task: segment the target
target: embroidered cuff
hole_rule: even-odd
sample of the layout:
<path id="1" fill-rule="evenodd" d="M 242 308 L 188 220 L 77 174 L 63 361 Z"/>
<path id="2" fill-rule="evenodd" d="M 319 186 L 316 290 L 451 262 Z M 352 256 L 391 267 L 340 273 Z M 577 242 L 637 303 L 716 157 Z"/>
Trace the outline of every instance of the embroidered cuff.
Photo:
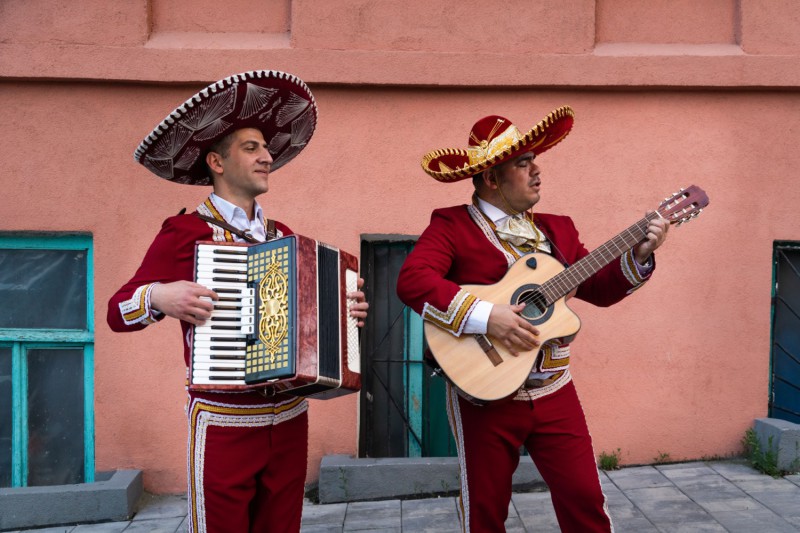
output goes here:
<path id="1" fill-rule="evenodd" d="M 447 311 L 441 311 L 427 303 L 423 306 L 422 318 L 429 321 L 453 334 L 455 336 L 460 336 L 466 323 L 468 317 L 479 301 L 476 297 L 467 292 L 462 289 L 458 291 L 448 307 Z"/>
<path id="2" fill-rule="evenodd" d="M 627 280 L 632 286 L 629 293 L 639 288 L 649 277 L 653 269 L 652 262 L 652 256 L 648 261 L 649 267 L 648 265 L 642 266 L 638 265 L 633 254 L 633 250 L 629 250 L 620 257 L 622 271 Z"/>
<path id="3" fill-rule="evenodd" d="M 151 308 L 150 301 L 150 296 L 152 289 L 157 283 L 151 283 L 140 287 L 134 292 L 131 298 L 119 303 L 119 307 L 125 325 L 143 324 L 147 325 L 156 322 L 161 313 Z"/>
<path id="4" fill-rule="evenodd" d="M 488 320 L 494 305 L 492 302 L 481 300 L 479 300 L 474 307 L 472 311 L 467 318 L 462 333 L 469 334 L 483 334 L 487 333 L 488 327 Z"/>

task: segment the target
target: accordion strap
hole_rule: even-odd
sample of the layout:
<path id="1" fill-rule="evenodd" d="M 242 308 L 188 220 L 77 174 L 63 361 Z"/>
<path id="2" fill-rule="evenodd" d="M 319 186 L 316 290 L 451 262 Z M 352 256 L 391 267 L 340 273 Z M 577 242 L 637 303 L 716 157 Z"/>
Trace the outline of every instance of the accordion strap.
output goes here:
<path id="1" fill-rule="evenodd" d="M 196 212 L 195 211 L 194 215 L 207 222 L 218 226 L 240 237 L 249 243 L 255 244 L 261 242 L 250 234 L 250 233 L 237 228 L 223 220 L 219 220 L 215 218 L 206 216 Z M 267 222 L 267 240 L 271 240 L 275 238 L 276 234 L 274 221 L 270 219 Z"/>

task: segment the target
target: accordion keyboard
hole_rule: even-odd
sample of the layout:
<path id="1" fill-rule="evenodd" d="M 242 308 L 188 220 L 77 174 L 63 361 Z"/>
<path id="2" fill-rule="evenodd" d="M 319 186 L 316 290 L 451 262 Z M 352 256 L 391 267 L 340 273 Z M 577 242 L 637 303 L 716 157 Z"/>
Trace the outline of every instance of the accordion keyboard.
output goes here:
<path id="1" fill-rule="evenodd" d="M 247 249 L 243 247 L 204 245 L 198 248 L 196 282 L 218 293 L 219 300 L 212 302 L 214 307 L 210 319 L 202 326 L 195 327 L 192 380 L 195 384 L 244 385 L 246 344 L 248 337 L 254 333 L 254 291 L 247 284 Z"/>

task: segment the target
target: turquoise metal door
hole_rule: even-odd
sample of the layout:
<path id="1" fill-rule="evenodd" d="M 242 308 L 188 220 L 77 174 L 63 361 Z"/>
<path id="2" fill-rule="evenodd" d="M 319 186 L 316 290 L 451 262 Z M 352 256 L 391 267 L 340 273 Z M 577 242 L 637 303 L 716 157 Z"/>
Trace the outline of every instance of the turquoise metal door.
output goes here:
<path id="1" fill-rule="evenodd" d="M 775 241 L 773 266 L 774 276 L 772 307 L 772 338 L 771 361 L 769 416 L 800 424 L 800 242 Z"/>

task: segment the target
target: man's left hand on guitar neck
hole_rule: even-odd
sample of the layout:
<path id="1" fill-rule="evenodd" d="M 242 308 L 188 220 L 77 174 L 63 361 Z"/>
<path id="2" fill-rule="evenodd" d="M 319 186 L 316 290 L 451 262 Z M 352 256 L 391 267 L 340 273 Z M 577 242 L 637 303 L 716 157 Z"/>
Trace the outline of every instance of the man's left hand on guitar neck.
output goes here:
<path id="1" fill-rule="evenodd" d="M 664 243 L 670 226 L 669 222 L 664 218 L 658 217 L 651 221 L 648 226 L 647 231 L 646 240 L 640 243 L 634 247 L 634 257 L 638 264 L 643 266 L 647 265 L 653 252 Z"/>

